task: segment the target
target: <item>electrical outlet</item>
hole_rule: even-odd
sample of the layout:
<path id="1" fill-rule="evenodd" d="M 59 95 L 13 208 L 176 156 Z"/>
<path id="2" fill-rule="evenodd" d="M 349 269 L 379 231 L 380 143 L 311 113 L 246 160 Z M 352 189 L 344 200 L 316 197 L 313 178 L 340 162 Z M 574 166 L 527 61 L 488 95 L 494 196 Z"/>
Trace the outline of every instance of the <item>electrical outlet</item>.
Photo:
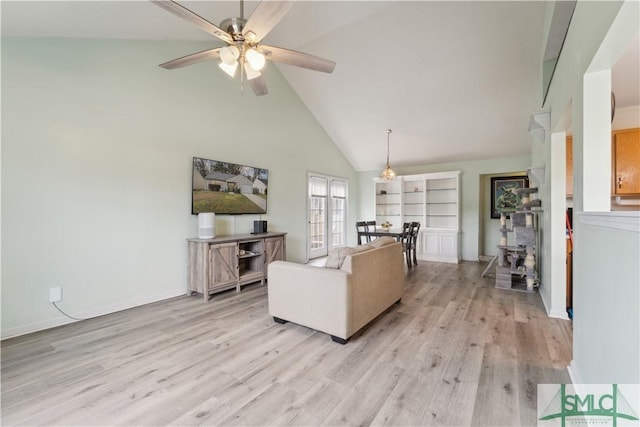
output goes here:
<path id="1" fill-rule="evenodd" d="M 52 303 L 58 302 L 62 300 L 62 288 L 60 287 L 51 287 L 53 288 L 49 288 L 49 302 Z"/>

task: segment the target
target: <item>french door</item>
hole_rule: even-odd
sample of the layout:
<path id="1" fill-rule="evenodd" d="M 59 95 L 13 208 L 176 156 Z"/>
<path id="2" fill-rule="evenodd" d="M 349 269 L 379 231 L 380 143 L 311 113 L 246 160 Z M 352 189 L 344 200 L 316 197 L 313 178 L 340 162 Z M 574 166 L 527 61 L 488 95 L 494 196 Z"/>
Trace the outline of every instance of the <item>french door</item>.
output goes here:
<path id="1" fill-rule="evenodd" d="M 310 259 L 326 256 L 329 249 L 346 245 L 346 228 L 348 197 L 348 182 L 343 179 L 322 175 L 309 173 L 308 178 L 308 251 Z"/>

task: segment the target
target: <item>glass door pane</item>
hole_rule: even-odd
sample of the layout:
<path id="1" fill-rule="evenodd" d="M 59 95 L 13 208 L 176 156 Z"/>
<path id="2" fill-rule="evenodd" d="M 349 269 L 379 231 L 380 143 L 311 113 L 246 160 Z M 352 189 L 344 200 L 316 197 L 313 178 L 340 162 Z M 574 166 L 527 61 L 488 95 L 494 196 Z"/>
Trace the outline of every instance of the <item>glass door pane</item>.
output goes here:
<path id="1" fill-rule="evenodd" d="M 347 191 L 348 185 L 347 181 L 327 176 L 308 175 L 308 242 L 309 259 L 326 256 L 329 249 L 345 245 L 347 240 L 347 214 L 348 196 Z"/>
<path id="2" fill-rule="evenodd" d="M 309 179 L 309 215 L 308 223 L 309 225 L 308 233 L 309 251 L 309 258 L 315 258 L 327 255 L 328 251 L 327 238 L 327 209 L 328 181 L 326 178 L 311 176 Z"/>
<path id="3" fill-rule="evenodd" d="M 345 181 L 336 180 L 332 180 L 331 184 L 332 202 L 332 207 L 331 226 L 332 230 L 331 239 L 331 247 L 344 246 L 346 243 L 346 208 L 347 186 Z"/>

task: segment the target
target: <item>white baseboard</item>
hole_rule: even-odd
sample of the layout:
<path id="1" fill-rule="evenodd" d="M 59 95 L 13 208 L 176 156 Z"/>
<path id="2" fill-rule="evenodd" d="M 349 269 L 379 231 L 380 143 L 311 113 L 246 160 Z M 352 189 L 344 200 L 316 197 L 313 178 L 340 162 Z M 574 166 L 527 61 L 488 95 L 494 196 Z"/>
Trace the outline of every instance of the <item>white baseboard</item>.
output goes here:
<path id="1" fill-rule="evenodd" d="M 564 320 L 571 320 L 566 312 L 566 311 L 559 312 L 557 311 L 550 311 L 552 312 L 548 312 L 548 316 L 554 318 L 556 318 Z"/>
<path id="2" fill-rule="evenodd" d="M 455 256 L 443 256 L 422 254 L 418 253 L 416 257 L 419 260 L 436 262 L 451 263 L 456 264 L 460 263 L 461 259 Z"/>
<path id="3" fill-rule="evenodd" d="M 74 317 L 87 319 L 112 313 L 139 306 L 179 296 L 186 294 L 186 290 L 181 288 L 155 295 L 131 301 L 126 301 L 75 313 L 68 313 Z M 0 339 L 2 340 L 60 326 L 71 323 L 77 322 L 61 315 L 58 317 L 29 324 L 2 330 Z"/>
<path id="4" fill-rule="evenodd" d="M 543 295 L 540 291 L 540 289 L 538 289 L 538 291 L 540 295 L 548 317 L 557 318 L 565 320 L 570 320 L 567 313 L 566 314 L 566 310 L 562 311 L 554 310 L 550 310 L 546 300 Z"/>

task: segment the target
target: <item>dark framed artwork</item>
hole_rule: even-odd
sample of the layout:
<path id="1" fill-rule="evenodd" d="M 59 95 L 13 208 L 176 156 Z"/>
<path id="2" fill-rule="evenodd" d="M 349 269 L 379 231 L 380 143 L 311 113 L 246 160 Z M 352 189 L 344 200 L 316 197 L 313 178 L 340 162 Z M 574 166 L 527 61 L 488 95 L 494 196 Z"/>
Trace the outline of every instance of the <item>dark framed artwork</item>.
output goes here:
<path id="1" fill-rule="evenodd" d="M 528 188 L 528 177 L 524 175 L 522 176 L 513 176 L 491 177 L 491 218 L 499 218 L 502 211 L 506 212 L 508 217 L 510 212 L 512 212 L 520 202 L 520 196 L 513 191 L 518 188 Z"/>

